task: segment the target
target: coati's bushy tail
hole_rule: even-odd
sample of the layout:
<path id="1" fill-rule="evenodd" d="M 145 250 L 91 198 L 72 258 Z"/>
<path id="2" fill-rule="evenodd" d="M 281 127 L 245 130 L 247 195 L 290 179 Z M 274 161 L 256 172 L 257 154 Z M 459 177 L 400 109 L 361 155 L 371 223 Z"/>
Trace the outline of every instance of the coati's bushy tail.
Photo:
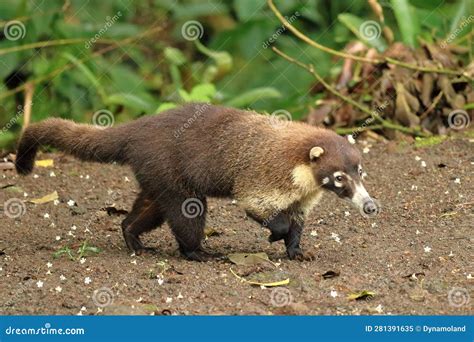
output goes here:
<path id="1" fill-rule="evenodd" d="M 115 128 L 102 128 L 90 125 L 82 124 L 78 124 L 68 120 L 52 118 L 32 125 L 26 129 L 21 138 L 19 144 L 15 163 L 17 172 L 26 175 L 32 171 L 37 150 L 41 146 L 48 146 L 53 147 L 70 154 L 82 160 L 108 163 L 113 161 L 125 163 L 125 137 Z"/>

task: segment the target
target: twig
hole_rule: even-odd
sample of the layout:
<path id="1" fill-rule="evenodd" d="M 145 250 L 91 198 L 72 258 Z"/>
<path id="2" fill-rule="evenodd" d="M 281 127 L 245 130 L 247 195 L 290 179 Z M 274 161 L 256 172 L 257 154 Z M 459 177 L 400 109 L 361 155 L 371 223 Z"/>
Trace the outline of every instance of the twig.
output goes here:
<path id="1" fill-rule="evenodd" d="M 273 0 L 266 0 L 270 8 L 278 18 L 282 24 L 296 36 L 308 44 L 316 48 L 331 54 L 341 57 L 374 64 L 379 64 L 385 62 L 403 67 L 409 69 L 425 72 L 439 73 L 457 75 L 462 75 L 472 80 L 472 79 L 466 72 L 447 69 L 440 69 L 423 67 L 403 62 L 387 57 L 380 59 L 362 57 L 338 51 L 327 47 L 316 42 L 297 29 L 291 24 L 286 19 L 276 7 L 273 2 Z"/>
<path id="2" fill-rule="evenodd" d="M 443 91 L 440 91 L 440 92 L 435 98 L 432 103 L 420 116 L 420 121 L 424 119 L 435 107 L 437 105 L 443 94 Z"/>
<path id="3" fill-rule="evenodd" d="M 336 127 L 335 132 L 341 135 L 350 134 L 354 132 L 361 132 L 369 130 L 375 130 L 383 128 L 383 125 L 370 125 L 372 126 L 358 127 L 341 128 L 337 128 Z"/>
<path id="4" fill-rule="evenodd" d="M 315 77 L 328 91 L 332 93 L 336 96 L 351 104 L 363 112 L 371 116 L 375 120 L 381 123 L 383 127 L 392 129 L 400 131 L 405 133 L 414 135 L 419 136 L 427 136 L 427 133 L 421 132 L 419 128 L 408 128 L 397 124 L 383 118 L 374 111 L 355 101 L 349 97 L 342 94 L 335 89 L 324 80 L 314 69 L 313 65 L 307 65 L 287 55 L 275 47 L 272 47 L 272 50 L 282 57 L 291 63 L 298 65 L 300 67 L 305 69 Z"/>
<path id="5" fill-rule="evenodd" d="M 24 116 L 23 120 L 22 133 L 27 128 L 31 120 L 32 104 L 33 95 L 35 87 L 33 83 L 29 82 L 25 84 L 25 97 L 23 111 Z"/>

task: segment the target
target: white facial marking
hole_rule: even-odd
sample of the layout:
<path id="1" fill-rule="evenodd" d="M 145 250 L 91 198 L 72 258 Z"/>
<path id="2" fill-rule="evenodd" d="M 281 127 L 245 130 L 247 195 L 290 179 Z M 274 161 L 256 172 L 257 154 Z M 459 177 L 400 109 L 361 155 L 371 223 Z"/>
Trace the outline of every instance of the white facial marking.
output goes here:
<path id="1" fill-rule="evenodd" d="M 323 184 L 325 184 L 329 183 L 330 180 L 329 177 L 325 177 L 322 181 Z"/>
<path id="2" fill-rule="evenodd" d="M 355 190 L 352 199 L 353 204 L 358 208 L 362 209 L 364 205 L 364 203 L 371 199 L 370 195 L 368 193 L 365 188 L 361 183 L 357 183 L 356 185 L 355 183 Z"/>

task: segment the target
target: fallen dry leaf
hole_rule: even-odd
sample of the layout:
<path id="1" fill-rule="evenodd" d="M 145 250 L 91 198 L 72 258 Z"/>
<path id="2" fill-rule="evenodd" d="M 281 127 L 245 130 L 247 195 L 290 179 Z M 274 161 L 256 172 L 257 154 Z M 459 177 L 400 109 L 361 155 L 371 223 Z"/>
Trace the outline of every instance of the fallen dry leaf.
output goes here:
<path id="1" fill-rule="evenodd" d="M 253 253 L 255 254 L 247 253 L 241 253 L 229 254 L 228 257 L 231 262 L 237 265 L 247 266 L 261 264 L 259 263 L 269 262 L 273 264 L 274 263 L 269 260 L 269 258 L 267 254 L 262 252 L 263 253 Z"/>
<path id="2" fill-rule="evenodd" d="M 57 191 L 55 191 L 51 193 L 40 198 L 28 200 L 28 202 L 36 204 L 42 204 L 46 203 L 51 202 L 58 199 L 59 198 L 58 195 Z"/>
<path id="3" fill-rule="evenodd" d="M 375 292 L 364 290 L 356 293 L 349 294 L 347 297 L 349 300 L 358 300 L 369 299 L 375 296 Z"/>
<path id="4" fill-rule="evenodd" d="M 54 164 L 54 160 L 52 159 L 45 159 L 43 160 L 39 160 L 35 161 L 35 166 L 38 167 L 52 167 Z"/>

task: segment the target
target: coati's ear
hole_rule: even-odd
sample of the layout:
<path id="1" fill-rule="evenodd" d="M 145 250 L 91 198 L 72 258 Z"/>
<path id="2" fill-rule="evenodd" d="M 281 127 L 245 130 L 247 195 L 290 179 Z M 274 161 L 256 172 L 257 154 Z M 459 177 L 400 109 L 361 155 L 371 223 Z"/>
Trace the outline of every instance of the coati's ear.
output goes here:
<path id="1" fill-rule="evenodd" d="M 311 149 L 309 154 L 310 158 L 311 161 L 315 161 L 318 158 L 324 153 L 324 149 L 322 147 L 316 146 Z"/>

